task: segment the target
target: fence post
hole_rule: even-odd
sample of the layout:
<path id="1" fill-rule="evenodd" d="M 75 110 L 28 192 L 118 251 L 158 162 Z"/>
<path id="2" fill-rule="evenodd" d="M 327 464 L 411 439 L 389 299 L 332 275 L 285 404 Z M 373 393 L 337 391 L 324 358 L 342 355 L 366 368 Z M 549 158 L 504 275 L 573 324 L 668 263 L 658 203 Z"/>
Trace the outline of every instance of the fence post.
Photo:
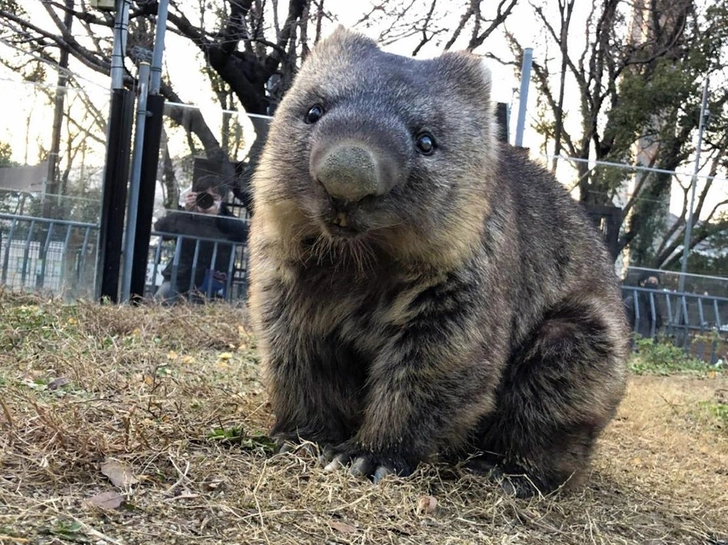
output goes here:
<path id="1" fill-rule="evenodd" d="M 522 145 L 527 105 L 528 92 L 530 80 L 530 74 L 532 62 L 532 48 L 525 48 L 522 64 L 521 79 L 521 84 L 519 98 L 519 107 L 515 139 L 515 146 L 521 147 Z"/>
<path id="2" fill-rule="evenodd" d="M 138 76 L 139 83 L 138 88 L 139 94 L 137 106 L 136 129 L 132 162 L 131 178 L 129 184 L 129 194 L 124 251 L 122 286 L 122 302 L 129 302 L 133 259 L 134 255 L 139 198 L 139 192 L 142 156 L 144 141 L 147 112 L 147 100 L 150 66 L 148 62 L 141 62 L 139 67 Z"/>
<path id="3" fill-rule="evenodd" d="M 697 186 L 698 174 L 700 167 L 700 159 L 703 136 L 705 125 L 708 115 L 707 105 L 708 95 L 709 78 L 706 77 L 703 90 L 696 153 L 693 176 L 691 182 L 691 195 L 683 246 L 683 253 L 681 267 L 681 275 L 679 281 L 678 291 L 684 292 L 685 277 L 687 270 L 687 261 L 688 261 L 692 227 L 693 223 L 693 212 Z"/>
<path id="4" fill-rule="evenodd" d="M 130 284 L 130 301 L 136 304 L 144 295 L 148 256 L 152 225 L 160 144 L 162 131 L 165 100 L 160 93 L 163 53 L 169 0 L 160 0 L 157 13 L 155 40 L 152 59 L 149 93 L 147 100 L 147 121 L 144 134 L 144 147 L 142 153 L 136 223 Z"/>
<path id="5" fill-rule="evenodd" d="M 124 218 L 128 179 L 134 99 L 133 93 L 123 87 L 123 63 L 125 52 L 130 0 L 117 0 L 114 30 L 114 45 L 112 58 L 111 77 L 112 88 L 109 121 L 107 131 L 107 141 L 101 214 L 99 228 L 99 243 L 97 257 L 96 296 L 101 299 L 108 297 L 112 302 L 118 302 L 119 280 L 123 236 Z"/>

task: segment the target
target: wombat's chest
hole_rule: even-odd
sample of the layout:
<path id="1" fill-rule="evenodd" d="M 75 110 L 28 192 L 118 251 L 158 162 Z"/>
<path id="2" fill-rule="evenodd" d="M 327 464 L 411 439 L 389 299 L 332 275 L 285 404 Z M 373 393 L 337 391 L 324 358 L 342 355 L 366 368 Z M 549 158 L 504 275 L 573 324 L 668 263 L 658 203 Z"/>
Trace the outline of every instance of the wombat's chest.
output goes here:
<path id="1" fill-rule="evenodd" d="M 286 300 L 289 307 L 290 315 L 300 317 L 301 321 L 297 325 L 310 334 L 328 336 L 332 334 L 351 339 L 366 336 L 374 336 L 402 325 L 407 322 L 412 301 L 424 287 L 397 276 L 338 274 L 334 271 L 307 271 L 298 275 L 295 282 L 290 286 L 289 296 Z"/>

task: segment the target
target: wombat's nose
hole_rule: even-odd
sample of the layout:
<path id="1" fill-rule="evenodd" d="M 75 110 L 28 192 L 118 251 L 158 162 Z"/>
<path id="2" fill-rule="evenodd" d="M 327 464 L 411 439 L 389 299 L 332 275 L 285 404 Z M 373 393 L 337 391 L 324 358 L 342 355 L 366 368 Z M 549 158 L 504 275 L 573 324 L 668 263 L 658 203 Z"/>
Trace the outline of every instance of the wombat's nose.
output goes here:
<path id="1" fill-rule="evenodd" d="M 362 147 L 356 146 L 336 146 L 320 156 L 312 166 L 313 174 L 323 185 L 332 198 L 350 202 L 357 202 L 368 195 L 382 195 L 386 190 L 386 186 L 381 179 L 376 159 L 370 151 Z"/>

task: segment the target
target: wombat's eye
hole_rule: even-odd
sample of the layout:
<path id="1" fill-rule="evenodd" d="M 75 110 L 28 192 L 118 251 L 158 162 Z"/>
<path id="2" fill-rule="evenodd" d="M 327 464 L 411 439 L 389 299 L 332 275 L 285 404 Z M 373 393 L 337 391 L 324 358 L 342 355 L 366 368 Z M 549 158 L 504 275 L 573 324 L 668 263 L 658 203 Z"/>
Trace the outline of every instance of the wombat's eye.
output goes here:
<path id="1" fill-rule="evenodd" d="M 324 112 L 323 106 L 319 104 L 314 104 L 308 111 L 305 117 L 305 122 L 311 124 L 316 122 L 323 116 Z"/>
<path id="2" fill-rule="evenodd" d="M 434 137 L 430 134 L 426 132 L 421 132 L 416 138 L 416 145 L 419 151 L 424 155 L 430 155 L 433 153 L 435 146 L 435 142 Z"/>

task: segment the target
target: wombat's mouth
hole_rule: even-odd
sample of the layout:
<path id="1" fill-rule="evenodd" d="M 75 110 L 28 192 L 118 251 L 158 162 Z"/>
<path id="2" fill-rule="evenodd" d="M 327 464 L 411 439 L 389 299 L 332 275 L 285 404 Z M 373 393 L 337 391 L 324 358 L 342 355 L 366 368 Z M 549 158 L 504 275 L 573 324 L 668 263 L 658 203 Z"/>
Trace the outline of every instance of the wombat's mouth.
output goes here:
<path id="1" fill-rule="evenodd" d="M 356 206 L 346 206 L 340 205 L 338 206 L 334 203 L 325 215 L 325 228 L 329 235 L 338 238 L 352 238 L 363 234 L 367 229 L 362 223 L 359 211 Z"/>
<path id="2" fill-rule="evenodd" d="M 337 224 L 332 222 L 326 224 L 326 229 L 330 235 L 339 238 L 354 238 L 363 234 L 364 232 L 363 230 L 355 226 L 346 224 L 346 225 Z"/>

